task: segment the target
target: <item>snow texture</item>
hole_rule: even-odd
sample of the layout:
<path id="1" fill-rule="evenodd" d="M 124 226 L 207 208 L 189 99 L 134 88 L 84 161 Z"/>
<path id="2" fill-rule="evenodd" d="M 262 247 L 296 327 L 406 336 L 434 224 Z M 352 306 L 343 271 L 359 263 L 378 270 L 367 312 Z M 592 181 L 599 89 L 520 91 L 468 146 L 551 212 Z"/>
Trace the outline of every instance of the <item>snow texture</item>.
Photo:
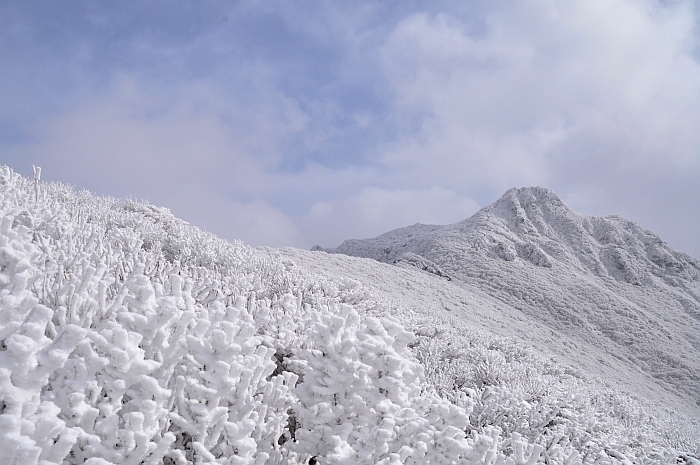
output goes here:
<path id="1" fill-rule="evenodd" d="M 38 167 L 32 181 L 0 166 L 0 458 L 12 465 L 97 464 L 484 464 L 695 463 L 699 453 L 697 423 L 657 402 L 635 398 L 515 342 L 467 328 L 460 321 L 450 326 L 463 334 L 445 332 L 443 315 L 427 306 L 425 313 L 398 301 L 347 273 L 331 274 L 335 258 L 324 253 L 250 248 L 238 242 L 228 243 L 176 219 L 165 209 L 131 201 L 95 197 L 63 185 L 42 183 Z M 394 278 L 396 272 L 434 288 L 450 284 L 441 264 L 418 255 L 405 257 L 406 270 L 364 259 L 382 283 Z M 453 285 L 467 298 L 473 291 Z"/>

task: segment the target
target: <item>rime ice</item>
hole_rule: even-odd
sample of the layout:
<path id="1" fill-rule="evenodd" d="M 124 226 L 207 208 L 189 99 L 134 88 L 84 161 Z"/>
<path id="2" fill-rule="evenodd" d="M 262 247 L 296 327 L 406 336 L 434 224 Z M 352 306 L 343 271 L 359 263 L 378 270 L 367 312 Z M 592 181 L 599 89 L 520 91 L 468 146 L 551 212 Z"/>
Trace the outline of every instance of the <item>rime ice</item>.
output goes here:
<path id="1" fill-rule="evenodd" d="M 313 458 L 320 464 L 456 464 L 613 463 L 695 460 L 685 441 L 672 448 L 650 440 L 641 444 L 615 443 L 622 420 L 612 412 L 610 421 L 598 419 L 592 397 L 562 400 L 558 391 L 530 398 L 499 383 L 495 374 L 503 351 L 485 356 L 473 368 L 479 382 L 457 386 L 449 361 L 463 356 L 459 351 L 449 352 L 432 334 L 407 331 L 403 323 L 358 280 L 307 273 L 270 251 L 222 241 L 173 217 L 167 210 L 140 203 L 95 197 L 58 184 L 40 184 L 39 168 L 32 182 L 1 166 L 0 171 L 0 453 L 3 463 L 22 464 L 307 464 Z M 528 255 L 547 266 L 536 248 Z M 626 405 L 625 397 L 606 405 Z"/>

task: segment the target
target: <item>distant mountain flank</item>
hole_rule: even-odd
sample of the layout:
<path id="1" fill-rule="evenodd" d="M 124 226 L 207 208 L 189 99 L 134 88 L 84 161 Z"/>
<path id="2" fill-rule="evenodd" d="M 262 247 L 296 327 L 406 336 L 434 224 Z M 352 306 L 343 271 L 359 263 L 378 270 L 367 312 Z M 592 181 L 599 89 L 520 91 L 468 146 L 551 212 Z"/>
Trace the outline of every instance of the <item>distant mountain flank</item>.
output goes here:
<path id="1" fill-rule="evenodd" d="M 575 213 L 555 194 L 544 187 L 511 188 L 498 200 L 464 221 L 444 226 L 418 224 L 394 230 L 372 239 L 348 240 L 329 252 L 369 258 L 405 267 L 412 267 L 473 286 L 561 333 L 581 337 L 595 347 L 628 361 L 633 366 L 656 379 L 661 386 L 700 406 L 700 261 L 671 247 L 656 235 L 637 224 L 618 216 L 597 217 Z"/>

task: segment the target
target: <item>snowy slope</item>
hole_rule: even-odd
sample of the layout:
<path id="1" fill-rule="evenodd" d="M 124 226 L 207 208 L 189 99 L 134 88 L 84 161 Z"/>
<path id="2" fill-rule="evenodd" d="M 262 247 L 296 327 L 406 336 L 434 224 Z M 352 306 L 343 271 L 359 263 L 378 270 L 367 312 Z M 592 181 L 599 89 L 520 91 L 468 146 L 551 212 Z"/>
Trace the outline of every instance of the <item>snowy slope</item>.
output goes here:
<path id="1" fill-rule="evenodd" d="M 574 339 L 560 343 L 557 333 L 486 294 L 440 274 L 419 256 L 408 256 L 403 269 L 371 260 L 286 249 L 250 248 L 239 242 L 225 242 L 172 216 L 168 210 L 130 201 L 96 197 L 60 184 L 28 180 L 0 166 L 0 458 L 3 464 L 232 464 L 489 464 L 694 463 L 700 454 L 700 424 L 650 387 L 650 395 L 637 398 L 616 386 L 539 351 L 550 344 L 565 351 Z M 511 333 L 515 320 L 539 342 L 534 348 L 501 336 Z M 463 317 L 466 309 L 475 325 Z"/>
<path id="2" fill-rule="evenodd" d="M 371 258 L 383 262 L 437 271 L 437 275 L 446 275 L 477 289 L 516 310 L 528 319 L 543 324 L 565 340 L 578 341 L 572 355 L 584 358 L 593 353 L 600 363 L 626 373 L 640 372 L 654 380 L 661 391 L 667 390 L 684 399 L 689 412 L 700 404 L 700 261 L 673 249 L 651 232 L 630 221 L 614 216 L 601 218 L 582 215 L 572 211 L 551 191 L 541 188 L 510 189 L 501 199 L 460 223 L 444 226 L 416 225 L 392 231 L 373 239 L 346 241 L 332 252 Z M 627 384 L 631 387 L 638 382 L 634 374 Z"/>

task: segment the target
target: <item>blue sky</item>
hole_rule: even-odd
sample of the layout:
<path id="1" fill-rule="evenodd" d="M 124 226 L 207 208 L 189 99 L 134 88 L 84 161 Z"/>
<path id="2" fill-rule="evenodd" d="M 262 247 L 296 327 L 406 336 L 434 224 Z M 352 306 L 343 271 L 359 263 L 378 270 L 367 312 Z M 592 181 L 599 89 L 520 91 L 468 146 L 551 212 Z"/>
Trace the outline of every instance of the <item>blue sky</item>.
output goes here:
<path id="1" fill-rule="evenodd" d="M 347 238 L 369 237 L 416 222 L 444 224 L 463 220 L 513 186 L 548 186 L 576 211 L 589 214 L 618 214 L 641 223 L 681 250 L 700 258 L 700 75 L 697 8 L 691 1 L 588 0 L 296 2 L 206 0 L 202 1 L 86 2 L 3 2 L 0 8 L 0 162 L 29 176 L 32 164 L 43 166 L 43 179 L 65 182 L 101 194 L 142 198 L 171 209 L 175 215 L 228 239 L 241 239 L 252 245 L 335 246 Z"/>

